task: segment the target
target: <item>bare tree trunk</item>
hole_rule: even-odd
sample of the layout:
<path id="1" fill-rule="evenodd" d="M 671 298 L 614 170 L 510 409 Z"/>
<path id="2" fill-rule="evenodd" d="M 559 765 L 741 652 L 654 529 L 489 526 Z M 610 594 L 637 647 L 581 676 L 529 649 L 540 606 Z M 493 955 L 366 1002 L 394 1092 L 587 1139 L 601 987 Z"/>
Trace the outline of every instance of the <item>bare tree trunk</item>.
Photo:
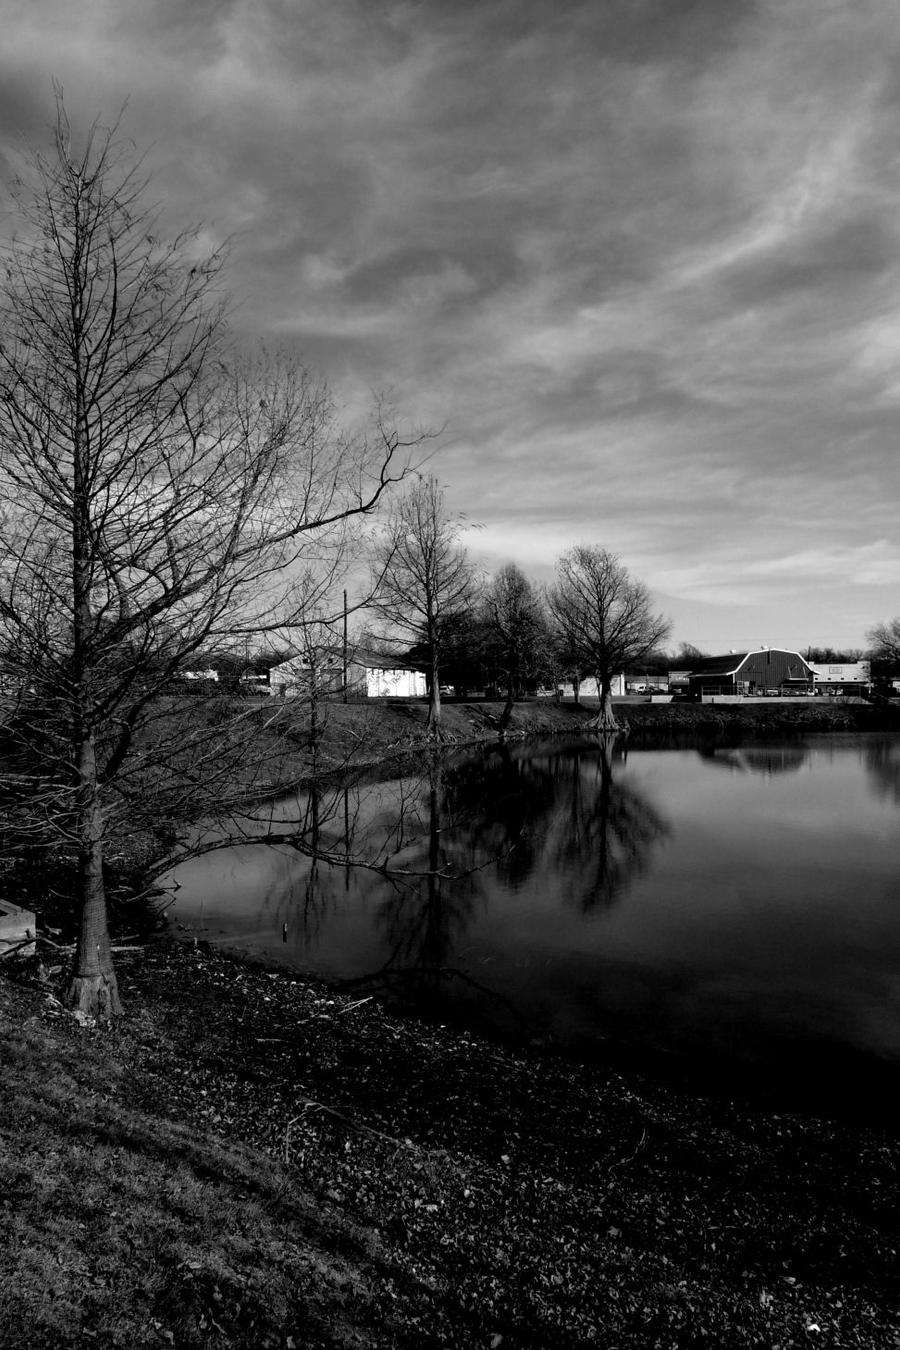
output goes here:
<path id="1" fill-rule="evenodd" d="M 433 735 L 439 736 L 441 729 L 441 707 L 440 688 L 433 673 L 431 681 L 427 725 Z"/>
<path id="2" fill-rule="evenodd" d="M 440 738 L 441 730 L 440 668 L 434 638 L 434 626 L 430 621 L 429 626 L 430 645 L 432 654 L 431 661 L 429 699 L 429 707 L 426 726 L 430 734 L 436 739 Z"/>
<path id="3" fill-rule="evenodd" d="M 591 728 L 603 732 L 619 731 L 620 727 L 616 717 L 612 701 L 611 681 L 608 676 L 597 676 L 600 698 L 600 707 L 596 716 L 588 724 Z"/>
<path id="4" fill-rule="evenodd" d="M 79 881 L 81 910 L 75 961 L 67 1001 L 70 1007 L 105 1020 L 122 1013 L 109 938 L 103 867 L 103 822 L 102 809 L 97 797 L 96 762 L 93 738 L 89 735 L 84 740 L 79 751 L 79 834 Z"/>
<path id="5" fill-rule="evenodd" d="M 507 694 L 504 707 L 499 724 L 499 730 L 501 737 L 505 736 L 506 731 L 510 723 L 515 701 L 515 686 L 512 678 L 510 678 L 507 685 Z"/>
<path id="6" fill-rule="evenodd" d="M 311 768 L 313 777 L 317 778 L 319 765 L 319 743 L 320 739 L 318 693 L 318 684 L 315 653 L 310 652 L 310 671 L 309 690 L 310 706 L 309 743 L 311 755 Z"/>
<path id="7" fill-rule="evenodd" d="M 75 680 L 75 716 L 73 732 L 77 777 L 76 817 L 79 840 L 79 925 L 72 976 L 67 1001 L 71 1008 L 107 1020 L 122 1013 L 108 932 L 108 921 L 103 870 L 104 846 L 104 817 L 100 800 L 91 683 L 87 650 L 93 623 L 90 598 L 91 581 L 89 501 L 85 394 L 82 367 L 80 310 L 77 306 L 72 326 L 79 340 L 76 353 L 76 424 L 74 429 L 72 551 L 73 640 L 73 668 Z"/>

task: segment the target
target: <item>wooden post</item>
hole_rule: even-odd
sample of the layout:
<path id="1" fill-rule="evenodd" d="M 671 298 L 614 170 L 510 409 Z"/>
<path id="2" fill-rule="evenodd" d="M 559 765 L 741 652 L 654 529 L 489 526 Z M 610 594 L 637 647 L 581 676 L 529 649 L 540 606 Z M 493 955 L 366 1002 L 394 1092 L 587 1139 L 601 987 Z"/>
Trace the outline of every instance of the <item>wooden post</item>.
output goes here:
<path id="1" fill-rule="evenodd" d="M 348 702 L 348 661 L 347 657 L 348 649 L 347 618 L 348 620 L 347 607 L 347 592 L 344 588 L 343 595 L 343 636 L 342 659 L 342 699 L 345 704 Z"/>

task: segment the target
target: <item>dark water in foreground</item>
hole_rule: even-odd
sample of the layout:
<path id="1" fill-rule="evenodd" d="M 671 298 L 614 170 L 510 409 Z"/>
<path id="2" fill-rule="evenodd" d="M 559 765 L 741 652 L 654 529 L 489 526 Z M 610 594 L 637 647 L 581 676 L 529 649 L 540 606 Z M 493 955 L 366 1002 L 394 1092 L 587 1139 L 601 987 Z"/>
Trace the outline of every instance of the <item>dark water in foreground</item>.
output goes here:
<path id="1" fill-rule="evenodd" d="M 626 756 L 595 741 L 512 748 L 434 764 L 402 780 L 279 804 L 245 829 L 299 829 L 335 856 L 388 864 L 389 875 L 361 866 L 310 861 L 291 848 L 246 843 L 178 868 L 174 919 L 204 938 L 408 1004 L 429 1013 L 523 1041 L 547 1041 L 583 1055 L 624 1052 L 659 1067 L 701 1067 L 714 1076 L 834 1099 L 868 1097 L 889 1108 L 900 1083 L 900 741 L 895 736 L 828 736 L 785 745 L 629 751 Z"/>

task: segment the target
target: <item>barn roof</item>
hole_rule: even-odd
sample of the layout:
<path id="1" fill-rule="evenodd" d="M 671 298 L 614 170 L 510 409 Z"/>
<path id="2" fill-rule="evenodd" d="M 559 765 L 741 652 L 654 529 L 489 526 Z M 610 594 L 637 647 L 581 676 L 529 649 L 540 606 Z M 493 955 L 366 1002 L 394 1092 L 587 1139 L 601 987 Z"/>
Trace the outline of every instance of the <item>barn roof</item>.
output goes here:
<path id="1" fill-rule="evenodd" d="M 734 675 L 751 656 L 769 652 L 777 652 L 796 659 L 807 669 L 812 669 L 799 652 L 789 649 L 763 647 L 721 656 L 710 657 L 699 660 L 692 666 L 690 672 L 691 676 Z"/>
<path id="2" fill-rule="evenodd" d="M 690 675 L 722 675 L 735 673 L 751 653 L 746 651 L 741 653 L 729 653 L 729 655 L 704 658 L 693 663 L 690 669 Z"/>

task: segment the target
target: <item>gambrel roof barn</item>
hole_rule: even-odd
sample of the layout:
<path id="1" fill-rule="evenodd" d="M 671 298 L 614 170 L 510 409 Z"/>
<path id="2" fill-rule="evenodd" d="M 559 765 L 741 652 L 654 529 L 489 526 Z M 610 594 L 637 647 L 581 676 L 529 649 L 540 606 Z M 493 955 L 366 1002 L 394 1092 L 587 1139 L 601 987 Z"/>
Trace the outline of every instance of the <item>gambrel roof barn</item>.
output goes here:
<path id="1" fill-rule="evenodd" d="M 760 694 L 770 690 L 781 692 L 812 690 L 814 677 L 812 668 L 798 652 L 779 648 L 761 647 L 754 650 L 707 658 L 698 661 L 693 665 L 690 675 L 690 688 L 693 693 L 746 694 Z"/>

